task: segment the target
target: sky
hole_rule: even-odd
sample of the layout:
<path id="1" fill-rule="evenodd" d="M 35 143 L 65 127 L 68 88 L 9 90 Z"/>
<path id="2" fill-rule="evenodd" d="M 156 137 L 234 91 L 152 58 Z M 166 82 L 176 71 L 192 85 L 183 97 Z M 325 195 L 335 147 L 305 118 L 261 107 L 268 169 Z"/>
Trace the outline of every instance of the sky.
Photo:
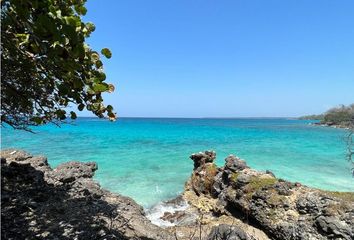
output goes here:
<path id="1" fill-rule="evenodd" d="M 221 0 L 146 0 L 88 0 L 86 6 L 88 11 L 83 20 L 95 23 L 96 30 L 87 41 L 93 49 L 99 50 L 107 46 L 112 52 L 112 58 L 104 61 L 104 67 L 107 77 L 106 81 L 115 85 L 116 89 L 114 93 L 104 95 L 105 103 L 114 105 L 117 115 L 123 117 L 292 117 L 325 112 L 328 108 L 342 104 L 354 103 L 354 0 L 348 0 Z M 80 116 L 90 116 L 86 111 Z"/>

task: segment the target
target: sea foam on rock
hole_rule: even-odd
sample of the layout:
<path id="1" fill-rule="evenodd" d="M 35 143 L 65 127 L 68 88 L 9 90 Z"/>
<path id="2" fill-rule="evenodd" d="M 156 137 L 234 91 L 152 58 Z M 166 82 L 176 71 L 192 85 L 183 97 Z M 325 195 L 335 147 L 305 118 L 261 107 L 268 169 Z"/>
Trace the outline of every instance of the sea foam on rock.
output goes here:
<path id="1" fill-rule="evenodd" d="M 186 225 L 196 220 L 197 214 L 187 212 L 187 208 L 189 207 L 188 203 L 179 195 L 177 198 L 159 203 L 152 207 L 146 210 L 146 214 L 147 218 L 151 220 L 152 223 L 162 227 L 169 227 L 179 225 Z"/>

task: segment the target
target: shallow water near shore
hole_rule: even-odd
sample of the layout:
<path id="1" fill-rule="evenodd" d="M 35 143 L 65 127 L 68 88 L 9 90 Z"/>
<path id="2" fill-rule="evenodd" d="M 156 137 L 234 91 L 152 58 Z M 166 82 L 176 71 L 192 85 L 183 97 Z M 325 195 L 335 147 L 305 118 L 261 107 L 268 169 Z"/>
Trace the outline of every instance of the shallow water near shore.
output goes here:
<path id="1" fill-rule="evenodd" d="M 345 130 L 308 125 L 312 121 L 284 119 L 212 119 L 122 118 L 115 122 L 111 122 L 95 118 L 79 118 L 74 124 L 64 125 L 60 128 L 50 125 L 33 128 L 36 134 L 22 131 L 15 131 L 8 127 L 2 129 L 1 149 L 18 148 L 26 150 L 33 154 L 41 154 L 47 156 L 50 164 L 55 166 L 63 162 L 72 160 L 87 161 L 97 161 L 99 168 L 94 177 L 105 189 L 131 197 L 145 207 L 150 207 L 161 201 L 172 198 L 183 191 L 184 183 L 192 172 L 193 164 L 188 157 L 192 153 L 210 149 L 217 151 L 217 165 L 223 165 L 225 157 L 230 154 L 236 155 L 246 160 L 250 167 L 260 170 L 271 170 L 277 177 L 300 182 L 309 186 L 328 190 L 341 191 L 354 191 L 354 181 L 350 171 L 350 165 L 345 159 L 345 144 L 344 140 Z"/>

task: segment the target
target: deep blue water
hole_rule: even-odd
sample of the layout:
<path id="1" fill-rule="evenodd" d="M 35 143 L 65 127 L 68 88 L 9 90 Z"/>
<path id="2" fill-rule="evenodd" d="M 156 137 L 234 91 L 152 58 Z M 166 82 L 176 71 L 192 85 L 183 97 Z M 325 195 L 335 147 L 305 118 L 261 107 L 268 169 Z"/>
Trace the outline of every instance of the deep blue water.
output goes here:
<path id="1" fill-rule="evenodd" d="M 158 202 L 175 196 L 183 190 L 184 183 L 191 173 L 193 165 L 189 157 L 190 153 L 211 149 L 217 151 L 217 164 L 222 165 L 226 156 L 230 154 L 234 154 L 246 160 L 251 167 L 261 170 L 271 170 L 278 177 L 293 181 L 298 181 L 310 186 L 324 189 L 342 191 L 354 191 L 354 180 L 351 176 L 349 164 L 345 159 L 345 144 L 343 138 L 345 130 L 308 125 L 309 121 L 305 121 L 285 119 L 172 119 L 122 118 L 115 122 L 93 118 L 80 118 L 74 124 L 64 125 L 60 128 L 50 125 L 34 128 L 35 134 L 22 131 L 15 131 L 9 128 L 2 128 L 2 149 L 13 147 L 27 150 L 34 154 L 42 154 L 47 156 L 50 164 L 55 165 L 69 160 L 96 161 L 99 167 L 95 177 L 103 187 L 115 192 L 130 196 L 145 207 L 150 206 Z"/>

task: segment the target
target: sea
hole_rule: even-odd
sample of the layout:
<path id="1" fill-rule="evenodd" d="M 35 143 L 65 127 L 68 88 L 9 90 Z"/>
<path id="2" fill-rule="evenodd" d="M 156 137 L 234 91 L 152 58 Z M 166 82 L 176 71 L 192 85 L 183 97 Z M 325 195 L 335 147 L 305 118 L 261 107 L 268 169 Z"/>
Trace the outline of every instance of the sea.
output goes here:
<path id="1" fill-rule="evenodd" d="M 46 155 L 50 164 L 54 167 L 61 163 L 73 160 L 84 161 L 94 161 L 98 163 L 98 169 L 94 178 L 103 187 L 113 192 L 129 196 L 147 209 L 165 200 L 173 198 L 182 192 L 186 181 L 191 174 L 193 167 L 193 162 L 188 157 L 193 153 L 206 150 L 214 150 L 217 154 L 216 164 L 222 166 L 226 157 L 231 154 L 235 155 L 245 160 L 250 167 L 263 171 L 268 170 L 272 171 L 277 177 L 296 182 L 300 182 L 311 187 L 336 191 L 349 191 L 354 192 L 354 179 L 350 170 L 351 166 L 345 157 L 346 151 L 345 137 L 347 130 L 311 125 L 313 121 L 282 118 L 244 118 L 216 119 L 201 118 L 197 119 L 179 118 L 121 118 L 114 122 L 103 119 L 93 118 L 79 118 L 75 121 L 58 127 L 54 125 L 48 125 L 31 128 L 34 133 L 18 130 L 13 130 L 10 126 L 1 127 L 1 149 L 14 148 L 23 149 L 34 155 Z"/>

